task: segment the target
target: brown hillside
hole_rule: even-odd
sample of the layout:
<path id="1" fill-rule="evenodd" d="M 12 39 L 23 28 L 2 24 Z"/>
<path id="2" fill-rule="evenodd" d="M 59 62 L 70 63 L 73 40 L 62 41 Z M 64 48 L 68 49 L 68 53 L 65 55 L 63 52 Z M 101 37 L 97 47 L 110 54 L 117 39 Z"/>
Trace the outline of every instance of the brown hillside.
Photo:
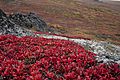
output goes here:
<path id="1" fill-rule="evenodd" d="M 59 31 L 63 33 L 63 34 L 80 36 L 97 40 L 103 40 L 111 42 L 115 44 L 119 44 L 120 46 L 120 13 L 119 9 L 120 5 L 113 3 L 115 4 L 109 3 L 99 3 L 95 2 L 94 4 L 86 0 L 82 2 L 78 0 L 19 0 L 8 2 L 1 0 L 0 3 L 0 8 L 1 8 L 6 12 L 9 14 L 9 13 L 16 12 L 24 12 L 22 13 L 34 12 L 36 13 L 44 19 L 50 26 L 55 28 Z"/>

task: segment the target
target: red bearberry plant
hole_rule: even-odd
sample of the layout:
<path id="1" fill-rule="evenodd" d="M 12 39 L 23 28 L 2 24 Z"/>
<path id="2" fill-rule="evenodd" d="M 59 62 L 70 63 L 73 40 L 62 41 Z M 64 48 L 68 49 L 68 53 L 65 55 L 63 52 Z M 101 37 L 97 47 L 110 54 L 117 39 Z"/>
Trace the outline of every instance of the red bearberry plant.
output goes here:
<path id="1" fill-rule="evenodd" d="M 54 39 L 50 39 L 35 37 L 29 37 L 31 36 L 25 37 L 18 37 L 10 35 L 3 35 L 1 36 L 0 37 L 0 79 L 3 80 L 120 80 L 120 66 L 117 64 L 109 64 L 111 65 L 103 64 L 98 64 L 94 57 L 97 56 L 93 53 L 85 50 L 83 47 L 76 43 L 70 41 L 64 40 Z"/>

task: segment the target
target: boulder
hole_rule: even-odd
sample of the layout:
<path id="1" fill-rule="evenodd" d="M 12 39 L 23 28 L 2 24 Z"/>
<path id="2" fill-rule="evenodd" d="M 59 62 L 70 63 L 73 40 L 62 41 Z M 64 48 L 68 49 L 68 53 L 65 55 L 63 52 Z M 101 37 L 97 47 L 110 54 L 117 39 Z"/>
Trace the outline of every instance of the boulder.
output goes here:
<path id="1" fill-rule="evenodd" d="M 35 34 L 30 31 L 24 28 L 23 28 L 20 26 L 11 21 L 7 15 L 0 9 L 0 35 L 9 34 L 15 35 L 18 36 L 32 36 Z"/>
<path id="2" fill-rule="evenodd" d="M 22 27 L 29 29 L 33 29 L 37 31 L 45 32 L 49 32 L 50 31 L 46 23 L 39 17 L 33 13 L 26 14 L 16 13 L 15 14 L 11 14 L 9 17 L 10 20 L 16 24 Z"/>
<path id="3" fill-rule="evenodd" d="M 0 8 L 0 35 L 3 34 L 10 34 L 18 36 L 33 36 L 35 35 L 31 29 L 34 29 L 36 31 L 47 32 L 51 32 L 49 31 L 53 32 L 47 25 L 43 20 L 33 13 L 25 14 L 17 13 L 8 15 L 8 17 Z"/>

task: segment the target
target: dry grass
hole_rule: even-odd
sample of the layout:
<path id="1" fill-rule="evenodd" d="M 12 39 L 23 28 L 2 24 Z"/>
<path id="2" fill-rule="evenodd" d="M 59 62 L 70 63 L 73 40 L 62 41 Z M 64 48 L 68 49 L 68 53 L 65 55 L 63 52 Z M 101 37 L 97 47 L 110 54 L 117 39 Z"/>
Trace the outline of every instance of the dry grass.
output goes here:
<path id="1" fill-rule="evenodd" d="M 115 34 L 118 34 L 120 30 L 120 13 L 111 9 L 112 8 L 101 6 L 93 5 L 89 5 L 78 2 L 74 0 L 37 0 L 24 0 L 19 3 L 19 7 L 17 2 L 16 2 L 13 4 L 6 4 L 6 5 L 1 2 L 0 3 L 0 8 L 4 9 L 5 11 L 9 13 L 18 11 L 21 12 L 26 13 L 32 11 L 43 17 L 42 18 L 46 21 L 46 22 L 52 24 L 52 26 L 63 33 L 69 35 L 75 35 L 89 38 L 97 40 L 100 40 L 109 41 L 115 44 L 120 44 L 120 36 Z M 101 34 L 110 35 L 110 37 L 106 36 L 103 37 L 99 36 L 95 36 L 98 35 L 103 35 Z"/>

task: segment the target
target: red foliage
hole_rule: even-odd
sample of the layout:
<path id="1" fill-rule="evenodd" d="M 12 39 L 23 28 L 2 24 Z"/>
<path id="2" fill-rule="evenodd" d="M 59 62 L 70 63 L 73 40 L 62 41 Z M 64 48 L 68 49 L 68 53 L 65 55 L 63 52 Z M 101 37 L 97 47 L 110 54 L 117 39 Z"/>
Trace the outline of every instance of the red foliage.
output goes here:
<path id="1" fill-rule="evenodd" d="M 120 80 L 120 69 L 118 64 L 113 64 L 109 65 L 103 64 L 97 64 L 97 62 L 94 57 L 95 57 L 95 54 L 91 52 L 85 50 L 84 48 L 77 44 L 73 42 L 62 40 L 55 39 L 51 39 L 27 37 L 18 38 L 18 37 L 10 35 L 3 35 L 5 36 L 0 36 L 0 77 L 4 79 L 2 80 L 51 80 L 49 79 L 56 80 Z"/>

